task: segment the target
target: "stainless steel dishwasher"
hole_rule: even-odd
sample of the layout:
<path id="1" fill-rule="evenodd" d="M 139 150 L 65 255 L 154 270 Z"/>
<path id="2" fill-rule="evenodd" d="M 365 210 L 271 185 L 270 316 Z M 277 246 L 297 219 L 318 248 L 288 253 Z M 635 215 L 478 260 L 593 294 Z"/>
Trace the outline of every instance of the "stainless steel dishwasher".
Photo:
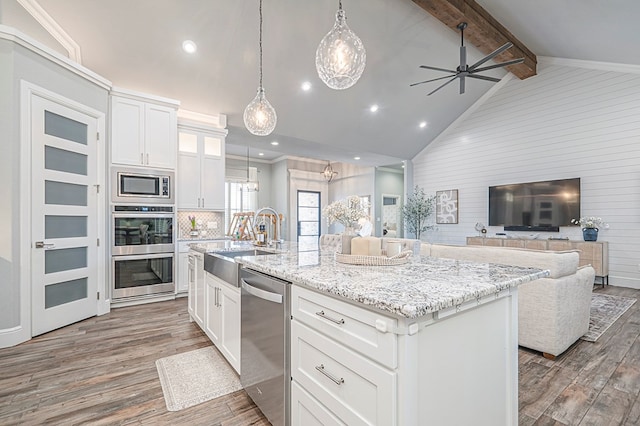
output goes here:
<path id="1" fill-rule="evenodd" d="M 290 283 L 253 270 L 242 268 L 240 277 L 241 287 L 241 383 L 245 390 L 267 418 L 275 426 L 287 426 L 291 423 L 289 418 L 290 400 Z"/>

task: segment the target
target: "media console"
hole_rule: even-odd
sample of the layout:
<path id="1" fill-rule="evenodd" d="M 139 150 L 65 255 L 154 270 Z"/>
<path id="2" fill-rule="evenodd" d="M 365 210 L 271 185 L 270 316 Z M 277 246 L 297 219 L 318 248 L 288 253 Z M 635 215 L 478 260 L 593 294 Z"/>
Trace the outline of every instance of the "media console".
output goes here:
<path id="1" fill-rule="evenodd" d="M 580 266 L 588 265 L 592 265 L 596 272 L 596 276 L 600 277 L 602 286 L 608 285 L 609 269 L 608 242 L 589 242 L 574 240 L 555 240 L 533 239 L 503 238 L 485 237 L 467 237 L 466 241 L 467 245 L 475 245 L 507 247 L 523 248 L 537 250 L 549 250 L 553 251 L 576 250 L 580 250 Z"/>

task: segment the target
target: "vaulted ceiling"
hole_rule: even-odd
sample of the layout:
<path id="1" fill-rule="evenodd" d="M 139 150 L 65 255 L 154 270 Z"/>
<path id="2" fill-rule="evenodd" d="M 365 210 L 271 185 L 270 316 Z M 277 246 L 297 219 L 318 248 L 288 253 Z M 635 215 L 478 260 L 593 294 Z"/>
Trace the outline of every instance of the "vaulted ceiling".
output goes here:
<path id="1" fill-rule="evenodd" d="M 267 158 L 290 154 L 334 161 L 355 162 L 352 157 L 359 156 L 363 165 L 384 165 L 412 158 L 495 84 L 478 80 L 468 82 L 465 95 L 459 95 L 455 83 L 427 98 L 426 94 L 436 86 L 408 87 L 411 82 L 443 76 L 437 72 L 417 68 L 422 64 L 453 68 L 458 64 L 459 35 L 412 0 L 343 0 L 350 28 L 361 38 L 367 50 L 367 64 L 361 80 L 349 90 L 333 91 L 320 82 L 315 70 L 315 52 L 320 39 L 331 29 L 338 3 L 334 0 L 264 0 L 264 88 L 279 117 L 274 134 L 266 137 L 251 136 L 244 128 L 241 115 L 258 87 L 258 0 L 0 0 L 0 21 L 66 53 L 18 3 L 37 4 L 79 45 L 83 65 L 113 82 L 116 86 L 180 100 L 183 109 L 209 114 L 227 114 L 229 151 L 244 155 L 249 145 L 253 155 L 262 150 Z M 536 0 L 480 0 L 476 1 L 536 55 L 640 65 L 640 38 L 632 18 L 640 16 L 640 2 L 633 0 Z M 191 56 L 182 51 L 181 44 L 186 38 L 195 41 L 199 49 Z M 485 56 L 481 50 L 468 45 L 469 64 Z M 305 92 L 300 88 L 303 81 L 312 82 L 312 89 Z M 486 74 L 501 78 L 505 70 L 492 70 Z M 380 107 L 374 114 L 368 108 L 375 103 Z M 269 144 L 275 139 L 280 143 L 276 148 Z M 418 127 L 421 121 L 428 122 L 425 128 Z"/>

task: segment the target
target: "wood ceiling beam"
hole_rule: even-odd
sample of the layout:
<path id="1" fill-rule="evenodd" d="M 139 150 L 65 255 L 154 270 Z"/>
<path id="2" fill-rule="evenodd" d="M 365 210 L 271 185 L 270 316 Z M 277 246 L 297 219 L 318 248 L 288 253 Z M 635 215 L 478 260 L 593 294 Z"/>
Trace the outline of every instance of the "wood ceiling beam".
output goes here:
<path id="1" fill-rule="evenodd" d="M 464 40 L 470 42 L 486 55 L 508 42 L 514 43 L 512 47 L 495 58 L 496 63 L 524 57 L 525 59 L 523 63 L 505 67 L 521 80 L 536 75 L 537 57 L 531 51 L 474 0 L 412 0 L 419 6 L 452 29 L 458 32 L 457 25 L 465 21 L 468 25 L 464 32 Z"/>

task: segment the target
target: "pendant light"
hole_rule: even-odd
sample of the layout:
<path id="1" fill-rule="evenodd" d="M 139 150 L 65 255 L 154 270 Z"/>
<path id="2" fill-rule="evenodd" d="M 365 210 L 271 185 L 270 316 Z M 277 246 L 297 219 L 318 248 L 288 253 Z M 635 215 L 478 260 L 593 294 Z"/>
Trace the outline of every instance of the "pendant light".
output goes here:
<path id="1" fill-rule="evenodd" d="M 325 165 L 324 171 L 320 173 L 323 175 L 327 182 L 331 182 L 334 177 L 334 176 L 338 174 L 338 172 L 334 171 L 329 161 L 326 167 Z"/>
<path id="2" fill-rule="evenodd" d="M 259 14 L 260 18 L 259 33 L 259 85 L 255 98 L 249 103 L 245 109 L 243 117 L 246 128 L 254 135 L 263 136 L 269 135 L 275 129 L 277 118 L 275 110 L 266 98 L 265 92 L 262 85 L 263 81 L 262 60 L 262 24 L 263 20 L 262 15 L 262 0 L 259 1 Z"/>
<path id="3" fill-rule="evenodd" d="M 249 146 L 247 146 L 247 179 L 246 183 L 242 187 L 245 191 L 250 192 L 259 192 L 259 183 L 257 179 L 257 175 L 251 176 L 250 167 Z"/>
<path id="4" fill-rule="evenodd" d="M 342 8 L 342 1 L 340 0 L 335 22 L 332 29 L 321 41 L 316 52 L 316 67 L 319 77 L 328 87 L 338 90 L 346 89 L 354 85 L 361 76 L 364 70 L 366 61 L 366 52 L 363 44 L 359 37 L 353 33 L 347 25 L 345 12 Z"/>

